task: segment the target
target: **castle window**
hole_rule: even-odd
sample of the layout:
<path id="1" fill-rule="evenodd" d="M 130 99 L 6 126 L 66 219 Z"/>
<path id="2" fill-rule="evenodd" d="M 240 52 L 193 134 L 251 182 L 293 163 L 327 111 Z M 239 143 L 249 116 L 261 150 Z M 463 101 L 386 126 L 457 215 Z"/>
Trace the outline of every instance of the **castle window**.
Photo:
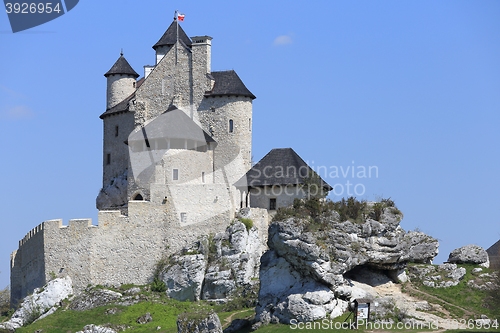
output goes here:
<path id="1" fill-rule="evenodd" d="M 141 194 L 139 193 L 135 195 L 133 199 L 135 201 L 142 201 L 144 200 Z"/>
<path id="2" fill-rule="evenodd" d="M 269 204 L 269 210 L 276 210 L 276 198 L 271 198 Z"/>
<path id="3" fill-rule="evenodd" d="M 232 119 L 230 119 L 229 122 L 229 133 L 233 133 L 234 131 L 234 123 Z"/>
<path id="4" fill-rule="evenodd" d="M 187 213 L 183 212 L 180 215 L 181 223 L 185 224 L 186 222 L 187 224 Z"/>
<path id="5" fill-rule="evenodd" d="M 119 133 L 119 126 L 115 126 L 115 137 L 118 137 Z"/>
<path id="6" fill-rule="evenodd" d="M 251 131 L 252 126 L 251 122 L 251 118 L 249 118 L 249 131 Z"/>
<path id="7" fill-rule="evenodd" d="M 106 157 L 106 163 L 108 166 L 111 162 L 111 154 L 107 154 Z"/>
<path id="8" fill-rule="evenodd" d="M 202 183 L 205 183 L 205 172 L 202 172 Z"/>
<path id="9" fill-rule="evenodd" d="M 179 178 L 179 174 L 178 169 L 173 169 L 172 179 L 174 180 L 178 180 Z"/>
<path id="10" fill-rule="evenodd" d="M 136 82 L 134 80 L 133 84 L 133 88 L 136 88 Z"/>

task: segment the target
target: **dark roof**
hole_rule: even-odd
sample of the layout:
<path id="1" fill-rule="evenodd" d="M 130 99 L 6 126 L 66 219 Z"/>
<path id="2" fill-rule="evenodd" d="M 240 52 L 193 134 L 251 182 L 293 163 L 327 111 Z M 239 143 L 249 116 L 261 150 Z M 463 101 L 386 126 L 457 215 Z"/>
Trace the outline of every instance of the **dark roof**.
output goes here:
<path id="1" fill-rule="evenodd" d="M 133 132 L 129 137 L 128 141 L 142 141 L 145 139 L 166 138 L 173 139 L 186 139 L 198 142 L 203 142 L 207 143 L 216 142 L 213 138 L 200 127 L 183 111 L 174 106 L 170 106 L 165 112 L 148 123 L 144 127 Z"/>
<path id="2" fill-rule="evenodd" d="M 259 187 L 277 185 L 281 185 L 304 184 L 304 181 L 312 170 L 302 158 L 291 148 L 280 148 L 273 149 L 246 173 L 236 184 L 237 187 Z M 319 177 L 324 189 L 331 190 L 331 186 Z"/>
<path id="3" fill-rule="evenodd" d="M 101 120 L 102 119 L 107 116 L 123 112 L 128 112 L 129 110 L 129 103 L 135 96 L 135 92 L 134 92 L 124 100 L 111 108 L 106 110 L 103 114 L 100 115 Z M 136 84 L 136 88 L 139 88 L 142 83 L 144 82 L 145 78 L 141 78 Z"/>
<path id="4" fill-rule="evenodd" d="M 124 54 L 121 54 L 117 61 L 114 64 L 109 71 L 104 74 L 105 77 L 116 74 L 124 74 L 133 76 L 136 78 L 140 76 L 135 71 L 130 65 L 123 55 Z"/>
<path id="5" fill-rule="evenodd" d="M 488 253 L 488 254 L 490 262 L 490 268 L 495 269 L 500 269 L 500 240 L 493 245 L 485 251 Z"/>
<path id="6" fill-rule="evenodd" d="M 177 40 L 177 23 L 175 19 L 171 24 L 157 43 L 152 48 L 156 50 L 159 46 L 171 46 L 175 44 Z M 178 30 L 179 40 L 182 42 L 188 47 L 191 48 L 192 44 L 191 40 L 184 31 L 180 25 L 178 25 L 179 31 Z"/>
<path id="7" fill-rule="evenodd" d="M 222 96 L 243 96 L 248 97 L 252 99 L 256 98 L 247 88 L 234 70 L 229 70 L 227 71 L 222 71 L 212 72 L 211 74 L 215 82 L 212 90 L 205 93 L 205 97 Z"/>

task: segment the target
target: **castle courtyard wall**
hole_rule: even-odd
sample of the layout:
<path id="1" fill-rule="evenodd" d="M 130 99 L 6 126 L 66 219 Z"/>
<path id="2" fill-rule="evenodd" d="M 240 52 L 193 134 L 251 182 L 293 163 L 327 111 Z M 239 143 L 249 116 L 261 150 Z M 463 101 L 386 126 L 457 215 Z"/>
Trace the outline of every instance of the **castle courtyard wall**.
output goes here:
<path id="1" fill-rule="evenodd" d="M 160 259 L 180 250 L 184 247 L 212 234 L 223 232 L 234 219 L 235 212 L 219 207 L 215 210 L 205 214 L 198 220 L 195 215 L 190 215 L 189 223 L 183 225 L 177 213 L 168 203 L 160 204 L 144 201 L 129 201 L 128 216 L 123 215 L 118 211 L 99 211 L 99 225 L 93 225 L 91 219 L 70 220 L 68 225 L 63 225 L 63 220 L 54 220 L 46 221 L 31 231 L 20 243 L 19 249 L 13 253 L 11 276 L 11 287 L 12 305 L 16 305 L 19 300 L 33 292 L 34 288 L 41 287 L 50 279 L 69 275 L 72 279 L 76 294 L 89 285 L 118 285 L 128 283 L 143 285 L 151 282 L 156 265 Z M 266 209 L 251 209 L 250 217 L 259 231 L 263 244 L 266 244 L 268 218 Z M 205 204 L 201 203 L 199 209 L 201 213 Z"/>

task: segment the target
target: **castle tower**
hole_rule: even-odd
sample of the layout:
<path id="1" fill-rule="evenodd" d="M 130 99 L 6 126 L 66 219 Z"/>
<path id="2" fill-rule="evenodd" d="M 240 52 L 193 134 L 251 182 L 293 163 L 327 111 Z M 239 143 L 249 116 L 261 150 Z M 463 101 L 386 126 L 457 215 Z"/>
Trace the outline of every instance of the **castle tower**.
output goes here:
<path id="1" fill-rule="evenodd" d="M 176 43 L 178 35 L 178 40 L 186 46 L 184 47 L 191 48 L 192 42 L 179 24 L 174 20 L 162 36 L 158 41 L 153 47 L 156 52 L 156 66 L 161 60 Z"/>
<path id="2" fill-rule="evenodd" d="M 212 72 L 211 76 L 214 80 L 212 90 L 205 92 L 204 102 L 200 112 L 200 120 L 203 126 L 218 144 L 217 148 L 214 153 L 214 169 L 224 171 L 217 175 L 224 179 L 216 179 L 217 182 L 229 181 L 232 185 L 239 179 L 240 175 L 244 174 L 251 168 L 252 146 L 252 102 L 255 97 L 246 87 L 234 70 Z"/>
<path id="3" fill-rule="evenodd" d="M 127 174 L 129 161 L 128 154 L 128 148 L 125 142 L 134 128 L 134 118 L 133 113 L 129 111 L 129 102 L 134 96 L 136 89 L 139 84 L 136 80 L 139 75 L 134 70 L 127 61 L 122 54 L 108 72 L 103 75 L 107 78 L 107 106 L 106 111 L 100 117 L 103 121 L 104 130 L 103 133 L 103 185 L 96 202 L 98 210 L 109 209 L 116 209 L 126 205 L 127 201 Z"/>
<path id="4" fill-rule="evenodd" d="M 107 78 L 107 105 L 106 109 L 109 109 L 115 106 L 136 91 L 136 80 L 139 75 L 135 72 L 128 62 L 123 56 L 123 52 L 118 59 L 108 72 L 103 75 Z"/>

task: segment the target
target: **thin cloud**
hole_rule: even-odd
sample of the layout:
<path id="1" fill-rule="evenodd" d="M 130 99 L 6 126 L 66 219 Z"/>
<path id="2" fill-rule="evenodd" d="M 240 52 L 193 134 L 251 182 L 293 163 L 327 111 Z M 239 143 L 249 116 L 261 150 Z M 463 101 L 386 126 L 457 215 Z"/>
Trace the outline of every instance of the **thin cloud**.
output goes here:
<path id="1" fill-rule="evenodd" d="M 3 110 L 2 110 L 1 114 L 4 118 L 12 120 L 23 120 L 33 118 L 34 114 L 32 110 L 28 107 L 24 105 L 19 105 L 12 107 L 8 107 Z"/>
<path id="2" fill-rule="evenodd" d="M 3 85 L 0 85 L 0 91 L 6 93 L 9 97 L 14 98 L 20 99 L 25 97 L 24 95 L 13 90 Z"/>
<path id="3" fill-rule="evenodd" d="M 289 35 L 281 35 L 277 37 L 276 37 L 273 44 L 276 46 L 279 46 L 291 44 L 293 43 L 293 40 L 291 36 Z"/>

